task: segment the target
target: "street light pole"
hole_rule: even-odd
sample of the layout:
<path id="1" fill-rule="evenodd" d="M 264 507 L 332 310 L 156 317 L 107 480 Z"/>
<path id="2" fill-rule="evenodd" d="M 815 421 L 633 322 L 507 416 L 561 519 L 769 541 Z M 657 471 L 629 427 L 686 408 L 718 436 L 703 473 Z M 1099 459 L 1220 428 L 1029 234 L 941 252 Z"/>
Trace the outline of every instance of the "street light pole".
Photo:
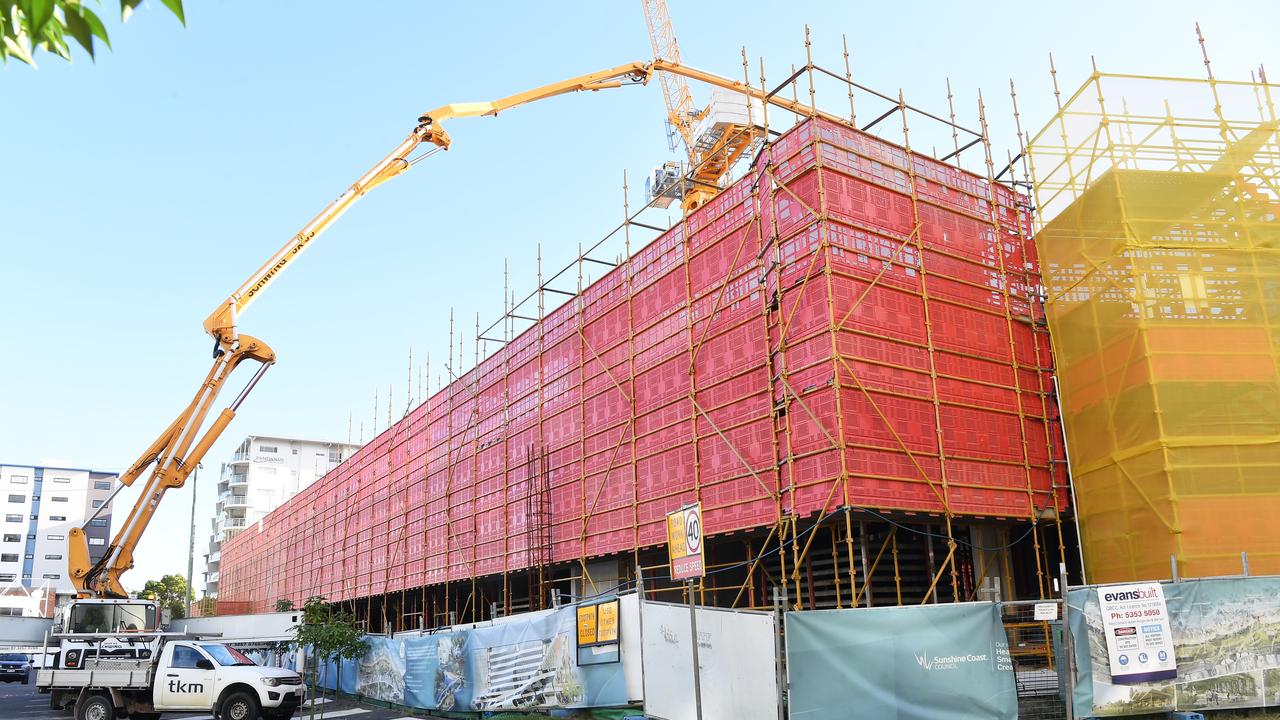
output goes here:
<path id="1" fill-rule="evenodd" d="M 202 465 L 198 463 L 192 475 L 192 492 L 191 525 L 189 540 L 189 548 L 187 582 L 187 598 L 183 599 L 187 607 L 187 613 L 189 616 L 191 602 L 194 598 L 193 581 L 194 550 L 195 538 L 195 522 L 198 479 L 198 472 Z"/>

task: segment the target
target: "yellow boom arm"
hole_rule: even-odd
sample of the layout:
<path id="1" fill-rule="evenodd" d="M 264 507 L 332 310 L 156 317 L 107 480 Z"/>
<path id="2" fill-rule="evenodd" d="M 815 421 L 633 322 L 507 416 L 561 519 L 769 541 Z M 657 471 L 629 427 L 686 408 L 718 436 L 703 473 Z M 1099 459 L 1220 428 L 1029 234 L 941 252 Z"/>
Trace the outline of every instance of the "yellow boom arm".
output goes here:
<path id="1" fill-rule="evenodd" d="M 133 551 L 168 489 L 182 487 L 189 475 L 232 420 L 238 408 L 276 358 L 274 352 L 264 341 L 237 332 L 237 318 L 324 230 L 370 190 L 411 167 L 410 154 L 424 142 L 446 150 L 452 142 L 440 123 L 451 118 L 495 115 L 507 109 L 567 93 L 598 90 L 633 84 L 646 84 L 655 72 L 671 73 L 748 95 L 801 114 L 813 114 L 807 106 L 778 97 L 767 97 L 763 92 L 738 82 L 662 60 L 632 63 L 561 81 L 493 101 L 445 105 L 423 114 L 409 136 L 317 215 L 208 316 L 203 327 L 215 339 L 214 364 L 190 403 L 121 477 L 121 488 L 132 486 L 150 467 L 151 471 L 141 494 L 100 561 L 91 562 L 84 528 L 72 528 L 68 538 L 69 575 L 81 597 L 128 597 L 119 577 L 133 566 Z M 257 361 L 259 368 L 234 401 L 217 416 L 197 442 L 196 438 L 225 382 L 238 365 L 247 360 Z"/>

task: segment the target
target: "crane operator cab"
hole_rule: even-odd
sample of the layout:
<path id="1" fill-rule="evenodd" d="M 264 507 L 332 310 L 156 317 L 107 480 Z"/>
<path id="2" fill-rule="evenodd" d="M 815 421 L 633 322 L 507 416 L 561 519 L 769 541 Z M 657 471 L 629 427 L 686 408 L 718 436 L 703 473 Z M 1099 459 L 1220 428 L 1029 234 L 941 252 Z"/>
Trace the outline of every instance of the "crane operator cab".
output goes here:
<path id="1" fill-rule="evenodd" d="M 54 634 L 60 634 L 58 646 L 53 653 L 51 667 L 59 669 L 77 669 L 83 667 L 87 658 L 145 660 L 152 658 L 158 652 L 162 633 L 168 626 L 170 613 L 157 602 L 139 599 L 80 599 L 60 608 L 55 619 Z"/>

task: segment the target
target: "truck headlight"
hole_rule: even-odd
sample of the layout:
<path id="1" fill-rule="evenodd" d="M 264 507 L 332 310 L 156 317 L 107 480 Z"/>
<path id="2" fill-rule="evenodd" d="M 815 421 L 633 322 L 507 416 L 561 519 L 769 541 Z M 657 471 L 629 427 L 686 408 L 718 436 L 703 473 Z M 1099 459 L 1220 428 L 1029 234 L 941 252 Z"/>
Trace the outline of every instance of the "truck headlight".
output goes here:
<path id="1" fill-rule="evenodd" d="M 271 677 L 264 677 L 259 679 L 261 679 L 262 683 L 270 687 L 277 687 L 281 685 L 281 681 L 279 678 Z"/>

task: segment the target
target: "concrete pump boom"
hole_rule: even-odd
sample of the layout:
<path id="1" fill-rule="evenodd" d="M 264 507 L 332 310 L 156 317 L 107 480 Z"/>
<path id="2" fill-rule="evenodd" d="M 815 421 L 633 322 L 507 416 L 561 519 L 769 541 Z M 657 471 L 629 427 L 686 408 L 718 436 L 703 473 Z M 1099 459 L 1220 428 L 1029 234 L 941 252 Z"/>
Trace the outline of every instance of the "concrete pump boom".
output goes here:
<path id="1" fill-rule="evenodd" d="M 410 153 L 425 143 L 447 150 L 452 141 L 440 123 L 453 118 L 493 115 L 518 106 L 559 95 L 648 83 L 655 72 L 669 73 L 732 90 L 801 115 L 826 115 L 800 103 L 769 95 L 745 84 L 660 59 L 645 63 L 635 62 L 553 83 L 490 102 L 447 104 L 421 115 L 409 136 L 303 227 L 204 320 L 204 328 L 214 339 L 213 365 L 189 404 L 121 477 L 115 493 L 134 484 L 150 467 L 150 475 L 125 521 L 98 562 L 92 563 L 84 530 L 102 509 L 68 534 L 69 576 L 80 597 L 128 597 L 119 577 L 133 566 L 133 552 L 168 489 L 181 487 L 234 417 L 237 410 L 277 356 L 265 342 L 237 331 L 237 318 L 319 235 L 370 190 L 411 167 Z M 259 364 L 257 370 L 233 402 L 215 417 L 205 433 L 199 434 L 219 394 L 235 368 L 249 359 Z"/>

